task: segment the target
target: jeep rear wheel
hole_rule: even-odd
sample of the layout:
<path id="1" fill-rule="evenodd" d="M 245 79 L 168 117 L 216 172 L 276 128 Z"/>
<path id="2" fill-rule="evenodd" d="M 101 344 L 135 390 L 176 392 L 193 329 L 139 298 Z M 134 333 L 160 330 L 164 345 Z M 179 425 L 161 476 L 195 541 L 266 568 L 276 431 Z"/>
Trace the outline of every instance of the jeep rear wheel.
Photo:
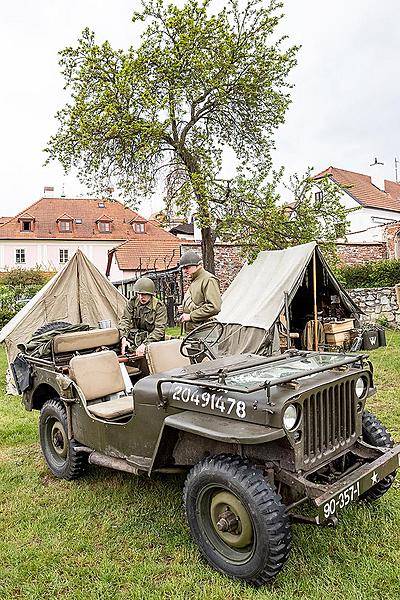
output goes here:
<path id="1" fill-rule="evenodd" d="M 40 441 L 43 454 L 47 464 L 51 471 L 56 477 L 70 480 L 75 479 L 82 475 L 87 465 L 87 454 L 83 452 L 76 452 L 77 445 L 75 441 L 68 439 L 67 415 L 64 405 L 57 399 L 51 399 L 44 404 L 41 410 L 39 421 L 39 425 Z"/>
<path id="2" fill-rule="evenodd" d="M 367 411 L 364 411 L 362 419 L 362 436 L 364 441 L 373 446 L 380 447 L 393 447 L 393 441 L 389 433 L 376 416 Z M 389 490 L 396 476 L 396 471 L 388 475 L 362 495 L 361 499 L 369 501 L 377 500 Z"/>
<path id="3" fill-rule="evenodd" d="M 279 496 L 265 479 L 261 471 L 255 467 L 248 461 L 237 456 L 219 455 L 213 457 L 209 457 L 193 467 L 187 478 L 184 489 L 184 501 L 187 519 L 192 535 L 205 559 L 217 570 L 232 577 L 240 578 L 256 586 L 262 585 L 273 579 L 278 573 L 289 555 L 291 534 L 288 514 Z"/>

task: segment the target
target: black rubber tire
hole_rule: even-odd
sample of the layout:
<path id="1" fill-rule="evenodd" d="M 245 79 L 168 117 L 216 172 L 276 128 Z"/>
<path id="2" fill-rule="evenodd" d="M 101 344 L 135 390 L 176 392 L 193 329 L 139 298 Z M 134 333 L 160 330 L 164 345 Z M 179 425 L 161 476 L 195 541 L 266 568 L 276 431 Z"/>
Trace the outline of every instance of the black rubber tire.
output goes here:
<path id="1" fill-rule="evenodd" d="M 35 331 L 32 335 L 33 336 L 37 336 L 42 335 L 50 331 L 54 330 L 63 329 L 71 325 L 71 323 L 62 321 L 58 321 L 54 322 L 50 322 L 43 325 Z"/>
<path id="2" fill-rule="evenodd" d="M 65 407 L 59 399 L 51 399 L 46 401 L 41 410 L 39 420 L 39 426 L 40 442 L 42 451 L 47 464 L 50 470 L 56 477 L 68 480 L 72 480 L 81 476 L 84 472 L 87 466 L 88 461 L 87 452 L 76 452 L 77 443 L 73 440 L 68 440 L 67 431 L 67 416 Z"/>
<path id="3" fill-rule="evenodd" d="M 364 441 L 373 446 L 382 447 L 393 447 L 393 441 L 389 433 L 376 416 L 365 410 L 362 417 L 362 436 Z M 384 495 L 390 488 L 396 476 L 396 470 L 380 481 L 361 496 L 361 499 L 368 501 L 373 501 L 378 499 Z"/>
<path id="4" fill-rule="evenodd" d="M 240 578 L 257 587 L 270 582 L 280 571 L 288 557 L 291 547 L 291 535 L 289 517 L 280 497 L 260 471 L 248 461 L 236 456 L 222 454 L 207 458 L 193 467 L 189 473 L 185 483 L 183 495 L 186 516 L 192 535 L 201 553 L 210 565 L 222 573 L 231 577 Z M 212 517 L 213 506 L 219 497 L 225 497 L 230 497 L 244 509 L 246 519 L 239 520 L 239 528 L 246 533 L 244 522 L 248 519 L 247 523 L 249 542 L 245 547 L 235 548 L 220 537 L 230 535 L 218 532 Z M 229 504 L 226 510 L 235 510 Z M 246 535 L 243 545 L 248 541 Z M 221 513 L 216 518 L 221 519 Z"/>

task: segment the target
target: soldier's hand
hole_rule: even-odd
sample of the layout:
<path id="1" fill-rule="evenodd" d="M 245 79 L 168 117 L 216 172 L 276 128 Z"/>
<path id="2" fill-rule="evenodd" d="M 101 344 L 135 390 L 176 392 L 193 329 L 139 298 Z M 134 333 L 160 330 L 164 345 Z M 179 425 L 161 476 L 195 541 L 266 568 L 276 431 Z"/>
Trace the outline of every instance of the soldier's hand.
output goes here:
<path id="1" fill-rule="evenodd" d="M 179 317 L 180 322 L 185 322 L 190 321 L 190 315 L 187 313 L 183 313 L 180 318 Z"/>
<path id="2" fill-rule="evenodd" d="M 129 346 L 129 344 L 126 338 L 124 336 L 121 340 L 121 354 L 126 354 L 126 352 Z"/>
<path id="3" fill-rule="evenodd" d="M 141 345 L 137 347 L 135 352 L 136 354 L 136 356 L 140 356 L 140 357 L 144 356 L 145 352 L 145 344 L 141 344 Z"/>

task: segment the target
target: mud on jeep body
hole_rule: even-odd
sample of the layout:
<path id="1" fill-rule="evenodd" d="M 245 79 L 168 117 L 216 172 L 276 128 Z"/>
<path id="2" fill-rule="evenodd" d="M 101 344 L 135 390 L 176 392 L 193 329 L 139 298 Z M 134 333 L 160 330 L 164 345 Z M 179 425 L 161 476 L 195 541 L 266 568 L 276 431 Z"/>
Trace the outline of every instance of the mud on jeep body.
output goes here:
<path id="1" fill-rule="evenodd" d="M 150 344 L 148 348 L 150 375 L 144 376 L 136 369 L 131 375 L 132 385 L 128 387 L 116 353 L 104 347 L 116 346 L 118 330 L 109 330 L 105 341 L 103 333 L 90 331 L 77 334 L 61 334 L 54 337 L 51 358 L 47 360 L 22 357 L 29 367 L 31 381 L 22 396 L 25 408 L 41 410 L 39 425 L 42 450 L 50 470 L 58 477 L 73 479 L 83 474 L 88 462 L 132 473 L 187 472 L 184 494 L 186 516 L 193 537 L 206 560 L 219 571 L 259 586 L 273 579 L 281 569 L 290 552 L 290 520 L 319 524 L 334 524 L 339 512 L 353 501 L 379 498 L 391 487 L 399 462 L 400 445 L 394 448 L 389 434 L 376 418 L 365 410 L 366 399 L 375 392 L 372 367 L 366 355 L 290 351 L 278 356 L 243 355 L 216 357 L 213 351 L 220 333 L 218 324 L 190 334 L 185 341 L 172 340 Z M 314 507 L 314 516 L 305 516 L 300 510 L 307 505 Z M 205 356 L 208 360 L 192 364 L 194 360 Z"/>

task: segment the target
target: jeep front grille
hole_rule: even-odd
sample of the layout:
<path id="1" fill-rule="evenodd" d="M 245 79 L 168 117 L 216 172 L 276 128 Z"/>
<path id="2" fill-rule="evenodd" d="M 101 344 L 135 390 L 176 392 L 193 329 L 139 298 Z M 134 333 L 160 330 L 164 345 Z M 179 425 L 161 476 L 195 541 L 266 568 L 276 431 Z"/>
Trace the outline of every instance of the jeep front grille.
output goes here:
<path id="1" fill-rule="evenodd" d="M 354 389 L 355 381 L 351 379 L 343 381 L 316 392 L 305 398 L 303 402 L 303 431 L 304 463 L 314 462 L 335 450 L 347 446 L 354 438 L 356 431 L 356 405 Z"/>

